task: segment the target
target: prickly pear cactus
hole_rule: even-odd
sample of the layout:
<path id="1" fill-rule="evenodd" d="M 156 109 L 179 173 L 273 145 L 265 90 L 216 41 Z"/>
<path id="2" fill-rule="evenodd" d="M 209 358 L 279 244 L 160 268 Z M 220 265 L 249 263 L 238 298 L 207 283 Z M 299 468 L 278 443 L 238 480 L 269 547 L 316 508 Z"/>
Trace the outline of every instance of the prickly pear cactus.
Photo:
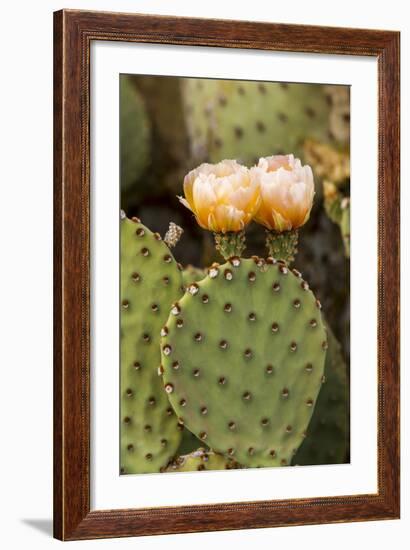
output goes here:
<path id="1" fill-rule="evenodd" d="M 204 448 L 200 448 L 188 454 L 180 456 L 169 465 L 166 470 L 168 472 L 172 472 L 176 471 L 181 472 L 213 470 L 235 469 L 240 467 L 236 462 L 222 455 L 209 450 L 205 450 Z"/>
<path id="2" fill-rule="evenodd" d="M 126 474 L 135 473 L 157 472 L 166 466 L 177 450 L 180 443 L 182 426 L 171 408 L 158 373 L 160 361 L 160 329 L 168 317 L 170 305 L 181 292 L 182 279 L 180 271 L 171 253 L 158 234 L 154 234 L 136 219 L 130 220 L 123 215 L 121 223 L 121 410 L 121 471 Z"/>
<path id="3" fill-rule="evenodd" d="M 139 93 L 133 86 L 128 78 L 122 76 L 120 87 L 120 125 L 121 183 L 122 192 L 129 190 L 137 181 L 149 164 L 150 138 L 151 130 L 150 123 L 143 100 Z"/>
<path id="4" fill-rule="evenodd" d="M 319 304 L 300 274 L 273 260 L 233 258 L 222 266 L 213 265 L 205 279 L 189 286 L 185 295 L 173 306 L 167 322 L 163 329 L 161 342 L 163 383 L 176 414 L 195 435 L 214 450 L 246 466 L 275 466 L 288 465 L 302 441 L 311 417 L 322 382 L 327 345 Z"/>
<path id="5" fill-rule="evenodd" d="M 309 137 L 324 141 L 329 139 L 329 118 L 330 108 L 322 85 L 308 84 L 265 83 L 261 82 L 216 80 L 183 79 L 182 86 L 186 120 L 191 143 L 191 152 L 194 158 L 200 160 L 206 159 L 216 162 L 226 158 L 235 158 L 245 163 L 252 164 L 262 156 L 292 151 L 297 157 L 301 155 L 304 140 Z"/>
<path id="6" fill-rule="evenodd" d="M 347 367 L 344 361 L 340 345 L 327 324 L 328 349 L 325 366 L 325 381 L 320 392 L 312 418 L 307 431 L 307 436 L 294 457 L 293 464 L 302 465 L 329 464 L 340 464 L 349 461 L 349 394 L 347 372 Z"/>

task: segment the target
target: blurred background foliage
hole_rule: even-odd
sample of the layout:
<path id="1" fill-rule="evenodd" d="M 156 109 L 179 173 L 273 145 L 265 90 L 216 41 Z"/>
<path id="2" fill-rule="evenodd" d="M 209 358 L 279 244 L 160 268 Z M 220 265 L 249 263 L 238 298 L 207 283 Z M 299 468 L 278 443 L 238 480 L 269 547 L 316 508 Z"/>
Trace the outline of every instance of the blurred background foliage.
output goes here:
<path id="1" fill-rule="evenodd" d="M 299 232 L 299 252 L 294 262 L 322 304 L 327 323 L 340 343 L 345 372 L 348 381 L 350 353 L 350 164 L 349 147 L 350 125 L 350 90 L 348 86 L 202 79 L 156 76 L 122 75 L 120 81 L 120 112 L 121 206 L 129 217 L 138 216 L 152 230 L 164 235 L 171 220 L 184 228 L 184 233 L 173 254 L 183 266 L 205 267 L 221 259 L 215 251 L 212 234 L 200 229 L 190 212 L 179 203 L 177 196 L 183 194 L 183 179 L 186 173 L 203 162 L 217 162 L 232 157 L 250 167 L 262 156 L 293 153 L 311 166 L 314 172 L 316 196 L 310 220 Z M 247 231 L 247 248 L 245 255 L 267 255 L 264 245 L 265 235 L 262 226 L 251 224 Z M 343 400 L 344 411 L 348 411 L 348 382 Z M 346 445 L 344 459 L 348 460 L 349 449 Z M 342 461 L 339 452 L 334 461 Z"/>

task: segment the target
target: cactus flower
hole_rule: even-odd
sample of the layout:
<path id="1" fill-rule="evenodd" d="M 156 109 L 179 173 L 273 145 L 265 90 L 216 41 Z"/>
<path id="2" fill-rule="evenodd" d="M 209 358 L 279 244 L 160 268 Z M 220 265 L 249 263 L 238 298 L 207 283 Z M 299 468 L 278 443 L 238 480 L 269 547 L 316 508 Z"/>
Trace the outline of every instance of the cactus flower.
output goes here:
<path id="1" fill-rule="evenodd" d="M 309 165 L 302 166 L 301 161 L 291 154 L 266 157 L 260 159 L 258 165 L 250 169 L 251 180 L 255 185 L 259 185 L 261 200 L 260 206 L 254 217 L 255 221 L 263 225 L 269 230 L 274 230 L 278 232 L 289 231 L 296 229 L 305 224 L 309 218 L 314 196 L 314 183 L 312 171 Z"/>
<path id="2" fill-rule="evenodd" d="M 185 197 L 179 197 L 180 202 L 193 212 L 199 225 L 205 229 L 218 233 L 240 232 L 249 224 L 260 205 L 259 185 L 256 179 L 251 180 L 249 170 L 234 160 L 225 160 L 216 164 L 204 163 L 186 175 L 184 181 L 184 191 Z"/>

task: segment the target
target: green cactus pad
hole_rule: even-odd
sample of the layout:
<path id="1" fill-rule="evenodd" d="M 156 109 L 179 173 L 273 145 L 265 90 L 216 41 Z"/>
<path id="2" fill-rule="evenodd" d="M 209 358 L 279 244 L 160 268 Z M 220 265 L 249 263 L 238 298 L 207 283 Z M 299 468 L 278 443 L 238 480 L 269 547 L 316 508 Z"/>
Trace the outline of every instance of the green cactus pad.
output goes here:
<path id="1" fill-rule="evenodd" d="M 203 448 L 200 448 L 188 454 L 180 456 L 169 465 L 166 470 L 168 472 L 186 472 L 195 471 L 216 470 L 235 469 L 241 467 L 234 461 L 225 457 L 225 456 Z"/>
<path id="2" fill-rule="evenodd" d="M 293 153 L 297 156 L 303 155 L 303 143 L 306 138 L 316 138 L 324 141 L 329 140 L 329 106 L 323 85 L 309 84 L 304 85 L 280 83 L 243 81 L 183 79 L 183 95 L 188 132 L 190 136 L 192 154 L 195 159 L 216 162 L 226 158 L 234 158 L 248 164 L 256 163 L 259 157 L 281 153 Z"/>
<path id="3" fill-rule="evenodd" d="M 270 258 L 266 261 L 255 257 L 251 259 L 234 258 L 221 266 L 213 265 L 205 279 L 188 287 L 186 294 L 173 307 L 161 338 L 163 383 L 179 419 L 200 439 L 214 450 L 247 466 L 274 466 L 289 465 L 292 457 L 302 442 L 311 417 L 322 382 L 327 343 L 319 305 L 307 284 L 296 270 L 292 270 Z"/>
<path id="4" fill-rule="evenodd" d="M 121 402 L 121 445 L 121 471 L 126 474 L 135 473 L 157 472 L 168 464 L 178 448 L 182 436 L 181 432 L 183 428 L 179 423 L 170 405 L 158 374 L 158 369 L 160 362 L 160 329 L 168 317 L 170 305 L 181 292 L 182 278 L 181 273 L 171 253 L 158 234 L 154 234 L 135 218 L 131 221 L 124 216 L 121 222 Z"/>
<path id="5" fill-rule="evenodd" d="M 347 367 L 342 354 L 340 344 L 327 324 L 327 332 L 328 348 L 325 365 L 325 381 L 319 394 L 314 412 L 307 431 L 307 436 L 293 459 L 293 463 L 299 465 L 338 464 L 348 462 L 349 458 L 349 393 L 347 371 Z"/>

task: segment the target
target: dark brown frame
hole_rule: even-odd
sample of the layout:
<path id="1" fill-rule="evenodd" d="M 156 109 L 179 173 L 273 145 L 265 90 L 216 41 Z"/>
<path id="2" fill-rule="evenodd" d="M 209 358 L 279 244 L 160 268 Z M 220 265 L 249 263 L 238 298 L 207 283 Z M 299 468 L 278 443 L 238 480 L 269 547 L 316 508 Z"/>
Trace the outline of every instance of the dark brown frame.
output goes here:
<path id="1" fill-rule="evenodd" d="M 399 457 L 399 124 L 399 54 L 400 36 L 398 32 L 181 18 L 144 15 L 64 10 L 54 13 L 54 270 L 54 536 L 66 540 L 234 529 L 398 518 L 400 506 Z M 89 267 L 90 263 L 89 234 L 90 155 L 89 150 L 89 91 L 90 45 L 92 40 L 122 41 L 333 54 L 344 54 L 376 57 L 378 62 L 379 112 L 378 227 L 378 493 L 326 498 L 294 499 L 290 500 L 141 509 L 91 511 L 89 493 L 90 455 L 89 448 L 90 402 L 89 371 Z"/>

